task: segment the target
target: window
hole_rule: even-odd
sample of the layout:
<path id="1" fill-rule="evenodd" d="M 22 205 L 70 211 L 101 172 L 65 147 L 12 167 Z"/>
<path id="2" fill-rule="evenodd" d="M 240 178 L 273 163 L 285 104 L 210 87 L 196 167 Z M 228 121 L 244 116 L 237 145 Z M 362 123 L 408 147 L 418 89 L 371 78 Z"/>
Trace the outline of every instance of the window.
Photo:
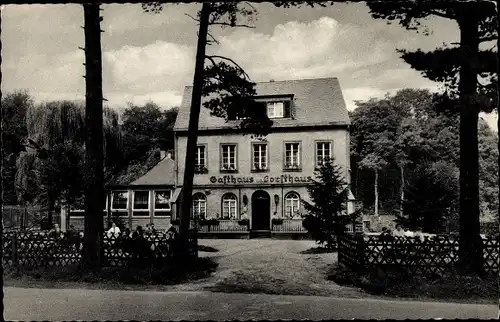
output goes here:
<path id="1" fill-rule="evenodd" d="M 321 167 L 326 159 L 328 159 L 332 157 L 331 150 L 332 152 L 331 146 L 331 142 L 317 142 L 316 145 L 316 168 L 317 168 Z"/>
<path id="2" fill-rule="evenodd" d="M 267 160 L 267 144 L 262 144 L 258 143 L 260 144 L 253 144 L 253 161 L 252 170 L 257 171 L 261 171 L 266 170 L 268 169 Z"/>
<path id="3" fill-rule="evenodd" d="M 149 208 L 149 191 L 134 191 L 134 195 L 133 210 L 148 210 Z"/>
<path id="4" fill-rule="evenodd" d="M 235 171 L 237 170 L 236 159 L 236 145 L 234 144 L 225 144 L 221 145 L 221 171 Z"/>
<path id="5" fill-rule="evenodd" d="M 127 210 L 128 198 L 128 192 L 126 191 L 113 191 L 112 194 L 112 198 L 111 203 L 112 201 L 111 208 L 113 210 Z"/>
<path id="6" fill-rule="evenodd" d="M 269 102 L 271 103 L 267 103 L 267 112 L 268 118 L 283 118 L 284 114 L 284 103 L 282 102 Z"/>
<path id="7" fill-rule="evenodd" d="M 171 210 L 171 201 L 170 203 L 171 195 L 171 191 L 169 190 L 165 190 L 161 191 L 154 191 L 155 200 L 155 204 L 154 205 L 155 211 L 167 211 L 167 212 Z"/>
<path id="8" fill-rule="evenodd" d="M 301 218 L 300 213 L 300 196 L 295 192 L 289 192 L 285 197 L 285 217 L 290 218 Z"/>
<path id="9" fill-rule="evenodd" d="M 198 145 L 197 148 L 195 159 L 195 172 L 198 173 L 205 173 L 207 172 L 206 161 L 206 146 L 204 145 Z"/>
<path id="10" fill-rule="evenodd" d="M 235 195 L 231 193 L 226 193 L 222 198 L 222 218 L 225 219 L 236 219 L 237 215 L 237 199 Z"/>
<path id="11" fill-rule="evenodd" d="M 299 170 L 300 168 L 300 143 L 296 142 L 297 143 L 285 143 L 285 167 L 283 167 L 287 170 Z"/>
<path id="12" fill-rule="evenodd" d="M 149 216 L 149 191 L 134 191 L 133 194 L 133 210 L 132 215 L 135 216 L 140 216 L 142 217 Z"/>
<path id="13" fill-rule="evenodd" d="M 204 194 L 200 193 L 196 193 L 193 197 L 193 215 L 194 217 L 198 217 L 203 220 L 206 216 L 206 197 Z"/>

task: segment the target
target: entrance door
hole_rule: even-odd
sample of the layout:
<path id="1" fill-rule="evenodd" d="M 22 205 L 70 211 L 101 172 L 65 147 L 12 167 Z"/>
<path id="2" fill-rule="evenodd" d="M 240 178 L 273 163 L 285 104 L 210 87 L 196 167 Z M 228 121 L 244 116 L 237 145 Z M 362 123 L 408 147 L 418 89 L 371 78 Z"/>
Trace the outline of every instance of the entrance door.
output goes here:
<path id="1" fill-rule="evenodd" d="M 270 197 L 268 193 L 262 190 L 257 190 L 259 191 L 254 192 L 252 196 L 252 202 L 251 206 L 252 210 L 252 230 L 270 230 Z"/>

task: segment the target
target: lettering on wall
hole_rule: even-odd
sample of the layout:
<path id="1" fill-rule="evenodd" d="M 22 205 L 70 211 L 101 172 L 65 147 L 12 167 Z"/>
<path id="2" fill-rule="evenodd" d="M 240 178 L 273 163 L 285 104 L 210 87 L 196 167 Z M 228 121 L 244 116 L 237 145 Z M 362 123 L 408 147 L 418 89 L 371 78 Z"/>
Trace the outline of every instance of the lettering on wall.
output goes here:
<path id="1" fill-rule="evenodd" d="M 213 176 L 210 177 L 210 183 L 215 184 L 225 184 L 223 185 L 232 184 L 238 184 L 261 183 L 273 184 L 294 183 L 307 183 L 312 182 L 312 176 L 293 176 L 289 174 L 283 174 L 279 176 L 271 176 L 267 175 L 261 178 L 248 177 L 228 175 L 220 176 L 221 177 Z"/>

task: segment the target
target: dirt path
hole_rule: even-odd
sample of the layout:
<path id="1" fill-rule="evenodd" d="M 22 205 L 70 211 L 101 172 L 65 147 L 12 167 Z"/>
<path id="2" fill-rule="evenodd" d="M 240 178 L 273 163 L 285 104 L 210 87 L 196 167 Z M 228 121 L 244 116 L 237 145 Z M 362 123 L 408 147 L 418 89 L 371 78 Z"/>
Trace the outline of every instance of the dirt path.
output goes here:
<path id="1" fill-rule="evenodd" d="M 199 244 L 216 248 L 220 251 L 213 253 L 199 252 L 200 257 L 212 257 L 219 265 L 217 271 L 209 278 L 189 283 L 173 286 L 176 291 L 199 291 L 204 290 L 228 292 L 243 292 L 294 295 L 327 295 L 358 298 L 367 298 L 367 294 L 357 289 L 341 286 L 331 281 L 326 280 L 327 271 L 331 265 L 337 261 L 337 253 L 311 254 L 300 253 L 316 246 L 315 242 L 311 241 L 278 240 L 264 239 L 240 240 L 219 240 L 200 239 Z"/>

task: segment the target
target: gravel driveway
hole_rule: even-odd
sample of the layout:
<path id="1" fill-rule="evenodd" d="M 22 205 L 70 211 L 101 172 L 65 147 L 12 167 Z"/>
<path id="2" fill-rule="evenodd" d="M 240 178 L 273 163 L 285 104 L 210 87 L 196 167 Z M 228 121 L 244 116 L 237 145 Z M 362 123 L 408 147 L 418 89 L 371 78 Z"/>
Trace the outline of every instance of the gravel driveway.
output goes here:
<path id="1" fill-rule="evenodd" d="M 212 253 L 206 252 L 200 252 L 199 257 L 212 257 L 219 265 L 216 272 L 209 278 L 185 284 L 174 286 L 177 291 L 196 291 L 205 290 L 227 292 L 279 294 L 288 295 L 331 295 L 344 297 L 367 298 L 367 294 L 357 289 L 341 286 L 331 281 L 326 280 L 327 272 L 331 265 L 337 261 L 337 253 L 309 254 L 303 254 L 302 252 L 317 246 L 314 241 L 291 240 L 254 239 L 248 240 L 200 239 L 198 244 L 213 247 L 220 251 Z"/>

